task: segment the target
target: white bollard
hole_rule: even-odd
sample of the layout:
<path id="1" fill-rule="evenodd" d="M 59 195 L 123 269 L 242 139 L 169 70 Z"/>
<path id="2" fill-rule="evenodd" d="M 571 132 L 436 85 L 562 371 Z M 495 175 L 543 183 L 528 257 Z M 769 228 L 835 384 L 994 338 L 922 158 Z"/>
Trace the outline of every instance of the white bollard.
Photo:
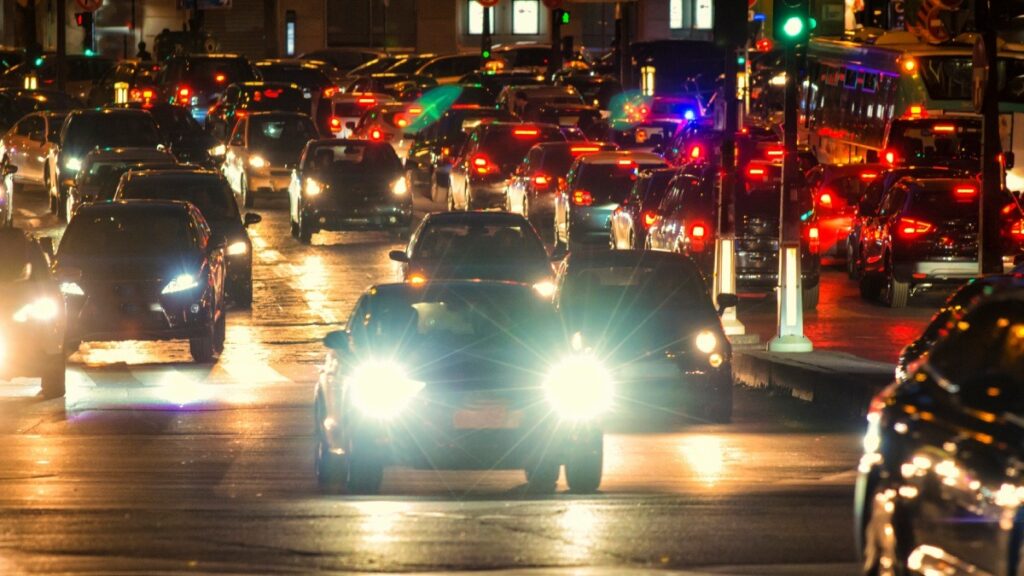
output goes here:
<path id="1" fill-rule="evenodd" d="M 800 264 L 800 243 L 780 245 L 779 264 L 778 311 L 778 333 L 768 344 L 768 350 L 774 352 L 809 352 L 813 350 L 813 344 L 803 333 L 802 284 Z"/>

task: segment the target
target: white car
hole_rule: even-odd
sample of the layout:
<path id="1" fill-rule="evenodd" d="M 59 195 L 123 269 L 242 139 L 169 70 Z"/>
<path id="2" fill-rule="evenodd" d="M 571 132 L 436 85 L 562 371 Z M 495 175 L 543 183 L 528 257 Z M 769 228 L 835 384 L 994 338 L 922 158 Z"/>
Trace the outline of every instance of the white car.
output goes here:
<path id="1" fill-rule="evenodd" d="M 377 105 L 389 103 L 394 101 L 392 96 L 380 93 L 339 93 L 331 97 L 329 101 L 331 112 L 329 119 L 330 130 L 335 138 L 351 138 L 360 119 L 366 112 Z"/>
<path id="2" fill-rule="evenodd" d="M 227 145 L 222 171 L 238 199 L 239 204 L 248 208 L 254 205 L 255 193 L 260 192 L 283 195 L 287 193 L 293 167 L 297 165 L 306 142 L 318 138 L 318 131 L 312 119 L 304 114 L 292 112 L 263 112 L 255 113 L 238 120 Z"/>

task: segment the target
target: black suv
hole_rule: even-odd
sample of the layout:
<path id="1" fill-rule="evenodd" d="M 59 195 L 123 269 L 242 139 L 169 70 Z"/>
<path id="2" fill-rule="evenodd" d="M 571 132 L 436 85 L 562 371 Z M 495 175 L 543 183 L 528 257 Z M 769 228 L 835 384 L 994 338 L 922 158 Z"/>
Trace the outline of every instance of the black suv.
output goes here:
<path id="1" fill-rule="evenodd" d="M 196 121 L 203 123 L 209 108 L 229 85 L 257 80 L 258 74 L 252 65 L 245 57 L 231 54 L 197 54 L 172 57 L 165 64 L 158 84 L 162 92 L 161 97 L 173 104 L 184 106 L 190 110 Z"/>

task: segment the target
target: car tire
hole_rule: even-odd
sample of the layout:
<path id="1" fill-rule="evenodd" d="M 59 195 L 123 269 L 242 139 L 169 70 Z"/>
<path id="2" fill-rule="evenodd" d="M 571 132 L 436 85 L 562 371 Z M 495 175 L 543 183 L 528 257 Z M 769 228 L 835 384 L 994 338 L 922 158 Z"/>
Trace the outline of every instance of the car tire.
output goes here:
<path id="1" fill-rule="evenodd" d="M 896 309 L 906 307 L 909 297 L 910 287 L 910 283 L 898 280 L 895 275 L 895 272 L 890 259 L 887 268 L 884 298 L 884 302 L 888 307 Z"/>
<path id="2" fill-rule="evenodd" d="M 57 206 L 56 214 L 61 221 L 66 222 L 68 221 L 67 206 L 67 199 L 65 194 L 58 185 L 56 202 Z"/>
<path id="3" fill-rule="evenodd" d="M 66 359 L 64 354 L 55 354 L 46 361 L 47 367 L 41 378 L 41 393 L 44 398 L 56 398 L 63 397 L 66 392 Z"/>
<path id="4" fill-rule="evenodd" d="M 857 280 L 859 277 L 856 261 L 854 255 L 853 247 L 848 244 L 846 252 L 846 266 L 848 277 L 852 280 Z"/>
<path id="5" fill-rule="evenodd" d="M 239 186 L 242 203 L 245 208 L 254 208 L 254 198 L 250 192 L 248 186 L 247 179 L 244 173 L 240 177 Z"/>
<path id="6" fill-rule="evenodd" d="M 594 431 L 585 435 L 585 437 L 573 444 L 565 465 L 566 481 L 571 492 L 584 494 L 595 492 L 600 485 L 603 473 L 603 434 L 599 431 Z"/>
<path id="7" fill-rule="evenodd" d="M 335 494 L 342 492 L 345 488 L 348 475 L 344 456 L 332 453 L 323 437 L 323 433 L 318 431 L 316 435 L 315 462 L 315 473 L 318 487 L 322 493 Z"/>
<path id="8" fill-rule="evenodd" d="M 558 480 L 561 473 L 561 464 L 549 457 L 543 457 L 540 461 L 526 468 L 525 473 L 527 481 L 527 489 L 530 494 L 550 494 L 555 492 Z"/>
<path id="9" fill-rule="evenodd" d="M 820 281 L 812 287 L 802 289 L 802 304 L 804 310 L 816 310 L 819 302 L 820 288 Z"/>
<path id="10" fill-rule="evenodd" d="M 312 237 L 316 231 L 309 222 L 307 217 L 305 215 L 303 207 L 300 204 L 298 211 L 298 216 L 299 220 L 297 225 L 298 231 L 298 239 L 301 244 L 307 245 L 311 244 Z"/>
<path id="11" fill-rule="evenodd" d="M 346 482 L 346 491 L 351 494 L 374 495 L 379 493 L 383 475 L 383 466 L 379 459 L 372 455 L 364 455 L 358 446 L 354 450 L 350 450 L 346 456 L 347 477 Z"/>
<path id="12" fill-rule="evenodd" d="M 700 399 L 697 403 L 698 412 L 697 416 L 709 422 L 719 424 L 728 424 L 731 420 L 734 402 L 733 395 L 733 383 L 730 377 L 729 385 L 721 388 L 709 386 L 700 391 Z"/>
<path id="13" fill-rule="evenodd" d="M 189 350 L 194 362 L 203 364 L 212 362 L 215 356 L 215 343 L 214 334 L 215 330 L 212 321 L 211 325 L 204 330 L 205 334 L 195 337 L 189 339 Z"/>

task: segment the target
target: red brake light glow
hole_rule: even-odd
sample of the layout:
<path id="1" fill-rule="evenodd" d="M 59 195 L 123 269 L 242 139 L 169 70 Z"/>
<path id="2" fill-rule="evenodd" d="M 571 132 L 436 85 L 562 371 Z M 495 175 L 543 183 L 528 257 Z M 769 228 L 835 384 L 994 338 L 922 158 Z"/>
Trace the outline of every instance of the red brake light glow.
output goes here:
<path id="1" fill-rule="evenodd" d="M 570 152 L 575 155 L 587 153 L 594 153 L 600 151 L 600 148 L 597 146 L 574 146 L 570 148 Z"/>
<path id="2" fill-rule="evenodd" d="M 340 118 L 336 116 L 332 116 L 329 121 L 331 129 L 340 129 L 342 124 Z"/>
<path id="3" fill-rule="evenodd" d="M 955 132 L 956 128 L 954 125 L 948 124 L 938 124 L 933 126 L 932 131 L 938 133 L 951 133 Z"/>
<path id="4" fill-rule="evenodd" d="M 372 105 L 376 102 L 375 98 L 358 98 L 357 101 L 358 104 L 367 105 Z"/>
<path id="5" fill-rule="evenodd" d="M 820 194 L 819 199 L 819 205 L 825 208 L 832 208 L 832 197 L 830 193 L 826 191 Z"/>
<path id="6" fill-rule="evenodd" d="M 809 252 L 812 254 L 817 254 L 820 249 L 820 232 L 818 226 L 811 226 L 808 230 L 808 241 Z"/>
<path id="7" fill-rule="evenodd" d="M 472 157 L 471 162 L 475 172 L 480 175 L 485 175 L 490 173 L 493 171 L 494 167 L 488 158 L 481 154 L 479 154 Z"/>
<path id="8" fill-rule="evenodd" d="M 887 164 L 891 166 L 895 165 L 896 155 L 894 151 L 889 150 L 884 153 L 884 159 Z"/>
<path id="9" fill-rule="evenodd" d="M 375 128 L 370 131 L 369 135 L 371 140 L 379 141 L 383 139 L 383 132 L 379 129 Z"/>
<path id="10" fill-rule="evenodd" d="M 534 176 L 532 180 L 534 185 L 538 187 L 547 187 L 550 183 L 550 178 L 545 175 L 538 174 Z"/>
<path id="11" fill-rule="evenodd" d="M 978 194 L 978 189 L 973 186 L 958 186 L 954 188 L 954 196 L 959 200 L 967 200 L 965 201 L 973 200 Z"/>
<path id="12" fill-rule="evenodd" d="M 635 162 L 633 160 L 629 159 L 621 159 L 617 161 L 617 165 L 622 166 L 635 166 Z"/>
<path id="13" fill-rule="evenodd" d="M 907 115 L 911 118 L 922 118 L 927 116 L 926 111 L 922 105 L 909 105 Z"/>
<path id="14" fill-rule="evenodd" d="M 706 234 L 706 228 L 701 224 L 696 224 L 691 228 L 691 232 L 690 236 L 695 239 L 704 238 Z"/>
<path id="15" fill-rule="evenodd" d="M 700 159 L 703 155 L 703 148 L 699 145 L 695 145 L 690 149 L 689 156 L 692 159 Z"/>
<path id="16" fill-rule="evenodd" d="M 337 86 L 331 86 L 324 89 L 323 94 L 323 98 L 330 98 L 334 96 L 339 91 Z"/>
<path id="17" fill-rule="evenodd" d="M 766 173 L 765 169 L 760 167 L 749 167 L 747 171 L 747 176 L 753 178 L 763 178 Z"/>
<path id="18" fill-rule="evenodd" d="M 586 190 L 575 190 L 573 194 L 573 204 L 580 206 L 589 206 L 593 204 L 593 197 L 591 193 Z"/>
<path id="19" fill-rule="evenodd" d="M 535 137 L 539 135 L 539 130 L 537 129 L 520 128 L 520 129 L 513 129 L 513 135 L 521 137 L 529 136 L 530 137 Z"/>
<path id="20" fill-rule="evenodd" d="M 1020 239 L 1024 238 L 1024 220 L 1018 220 L 1013 223 L 1010 230 L 1010 234 L 1015 238 Z"/>
<path id="21" fill-rule="evenodd" d="M 766 157 L 773 159 L 780 158 L 784 156 L 785 152 L 784 148 L 780 147 L 774 147 L 767 149 L 765 153 Z"/>
<path id="22" fill-rule="evenodd" d="M 279 97 L 282 93 L 282 89 L 264 89 L 262 92 L 264 96 L 270 99 L 275 99 Z"/>
<path id="23" fill-rule="evenodd" d="M 878 172 L 866 171 L 860 174 L 860 179 L 863 181 L 871 181 L 878 177 Z"/>
<path id="24" fill-rule="evenodd" d="M 904 217 L 898 220 L 897 227 L 899 234 L 905 237 L 914 237 L 931 231 L 933 227 L 930 223 L 924 221 Z"/>
<path id="25" fill-rule="evenodd" d="M 418 115 L 422 113 L 423 109 L 420 107 L 411 107 L 407 110 L 410 115 Z"/>
<path id="26" fill-rule="evenodd" d="M 217 73 L 214 78 L 217 83 L 224 83 L 226 80 L 226 76 L 222 73 Z"/>
<path id="27" fill-rule="evenodd" d="M 643 224 L 645 229 L 649 229 L 657 220 L 657 215 L 652 211 L 646 211 L 643 215 Z"/>
<path id="28" fill-rule="evenodd" d="M 184 99 L 189 98 L 191 94 L 190 87 L 183 86 L 178 88 L 177 93 L 178 97 Z"/>

